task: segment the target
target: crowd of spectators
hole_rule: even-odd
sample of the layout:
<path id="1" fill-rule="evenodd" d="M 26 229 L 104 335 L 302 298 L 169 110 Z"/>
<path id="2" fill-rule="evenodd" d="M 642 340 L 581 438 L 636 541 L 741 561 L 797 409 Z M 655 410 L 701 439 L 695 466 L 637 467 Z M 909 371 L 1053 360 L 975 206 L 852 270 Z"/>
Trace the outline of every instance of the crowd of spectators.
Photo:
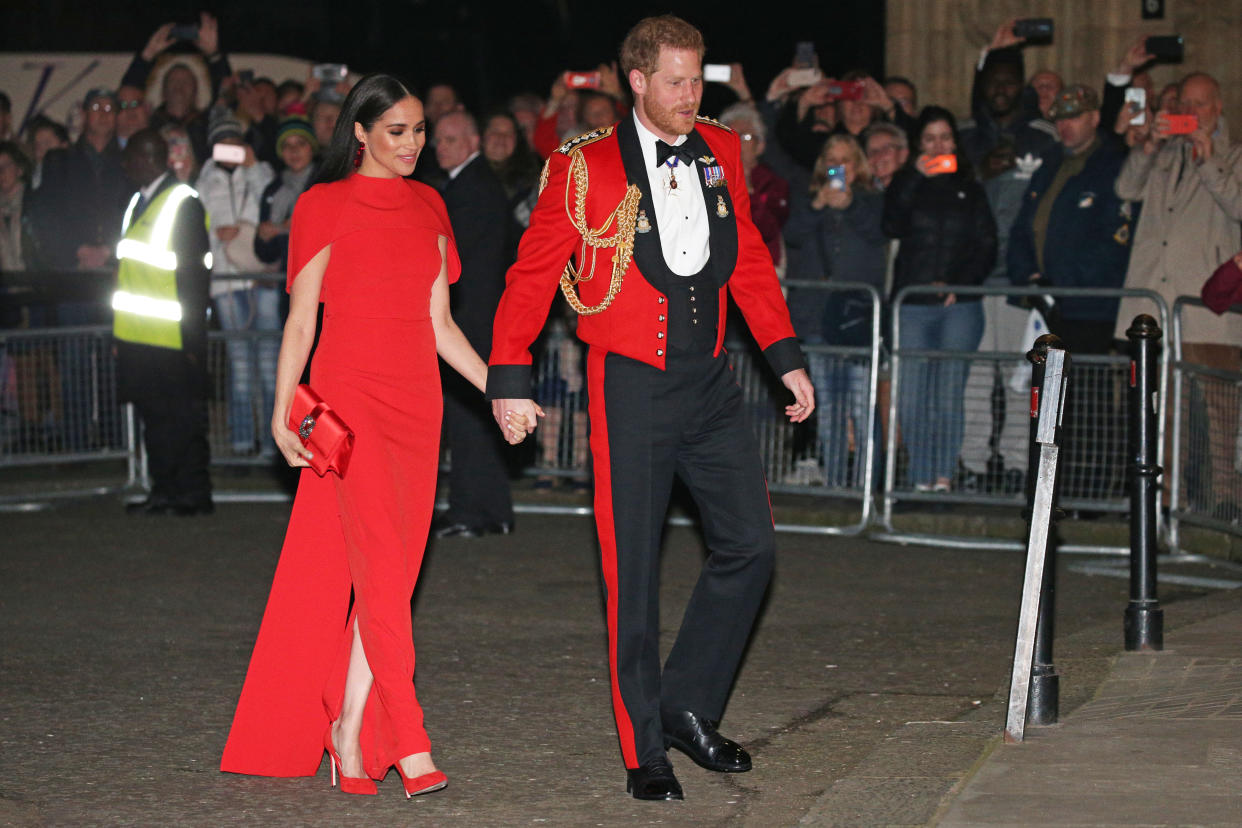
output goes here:
<path id="1" fill-rule="evenodd" d="M 961 119 L 934 102 L 921 102 L 917 77 L 876 78 L 859 69 L 828 77 L 803 53 L 758 96 L 751 92 L 742 63 L 730 63 L 716 115 L 739 134 L 753 217 L 784 280 L 864 283 L 884 302 L 884 341 L 891 341 L 890 302 L 906 286 L 927 286 L 900 304 L 901 347 L 924 350 L 1019 352 L 1028 311 L 1016 301 L 958 293 L 955 287 L 985 284 L 1152 289 L 1171 303 L 1180 294 L 1197 294 L 1210 274 L 1242 249 L 1242 150 L 1230 142 L 1217 81 L 1197 71 L 1157 92 L 1146 69 L 1156 60 L 1140 38 L 1104 79 L 1063 79 L 1046 68 L 1027 76 L 1022 40 L 1007 20 L 980 53 L 961 56 L 975 71 L 969 110 Z M 216 325 L 227 330 L 277 329 L 282 315 L 280 290 L 251 278 L 220 279 L 282 270 L 292 205 L 314 178 L 319 147 L 328 144 L 348 82 L 316 72 L 303 79 L 270 79 L 230 65 L 214 18 L 204 13 L 192 40 L 176 39 L 172 24 L 157 28 L 113 89 L 93 89 L 83 99 L 80 126 L 62 125 L 42 115 L 12 124 L 7 98 L 0 100 L 0 270 L 97 270 L 109 267 L 131 186 L 120 169 L 119 152 L 131 134 L 148 125 L 160 128 L 170 146 L 169 169 L 198 188 L 210 218 Z M 963 487 L 1018 491 L 1026 472 L 1023 397 L 996 361 L 910 359 L 903 364 L 897 422 L 876 425 L 902 434 L 904 485 L 931 493 Z M 504 188 L 513 228 L 505 231 L 510 257 L 535 200 L 542 161 L 565 139 L 629 116 L 628 94 L 613 63 L 557 75 L 545 96 L 524 93 L 493 109 L 469 112 L 451 82 L 421 87 L 432 141 L 445 116 L 463 112 L 477 128 L 480 152 Z M 809 349 L 819 402 L 814 479 L 829 486 L 859 486 L 867 377 L 860 367 L 814 347 L 870 344 L 871 302 L 863 295 L 793 287 L 788 291 L 796 330 Z M 266 451 L 252 413 L 270 407 L 275 353 L 238 340 L 230 352 L 230 435 L 235 453 Z M 1048 323 L 1077 351 L 1102 355 L 1114 350 L 1139 305 L 1103 298 L 1060 302 Z M 1215 369 L 1239 371 L 1239 326 L 1204 315 L 1189 316 L 1189 354 Z M 1238 413 L 1212 408 L 1214 464 L 1205 491 L 1223 493 Z M 7 315 L 6 326 L 102 321 L 100 305 L 62 301 L 41 315 Z M 443 189 L 452 173 L 424 152 L 415 176 Z M 577 362 L 560 337 L 555 345 L 557 371 L 577 371 Z M 263 399 L 250 399 L 253 371 L 262 376 Z M 1196 119 L 1188 130 L 1174 128 L 1173 115 Z M 581 441 L 549 439 L 542 452 Z M 1130 89 L 1143 90 L 1145 103 L 1131 103 Z"/>

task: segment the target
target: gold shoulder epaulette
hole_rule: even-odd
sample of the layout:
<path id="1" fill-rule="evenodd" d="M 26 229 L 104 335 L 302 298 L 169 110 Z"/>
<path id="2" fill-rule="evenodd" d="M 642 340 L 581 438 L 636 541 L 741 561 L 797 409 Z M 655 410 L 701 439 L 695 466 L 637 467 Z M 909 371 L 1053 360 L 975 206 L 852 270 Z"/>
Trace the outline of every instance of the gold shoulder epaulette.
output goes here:
<path id="1" fill-rule="evenodd" d="M 697 122 L 711 125 L 725 130 L 731 132 L 733 132 L 732 128 L 710 117 L 700 115 L 695 118 Z"/>
<path id="2" fill-rule="evenodd" d="M 612 134 L 614 127 L 610 126 L 590 131 L 579 135 L 568 140 L 558 147 L 556 151 L 568 156 L 574 149 L 582 147 L 606 137 Z"/>

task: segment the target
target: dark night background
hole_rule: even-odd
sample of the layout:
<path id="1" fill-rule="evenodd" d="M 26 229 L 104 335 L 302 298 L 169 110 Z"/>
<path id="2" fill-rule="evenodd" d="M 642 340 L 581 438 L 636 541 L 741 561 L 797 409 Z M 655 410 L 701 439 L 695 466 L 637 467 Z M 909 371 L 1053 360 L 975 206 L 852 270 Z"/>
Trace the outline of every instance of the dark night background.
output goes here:
<path id="1" fill-rule="evenodd" d="M 328 62 L 345 62 L 359 72 L 385 70 L 404 75 L 420 89 L 435 81 L 452 81 L 473 110 L 498 105 L 515 92 L 532 91 L 544 96 L 553 78 L 563 69 L 588 69 L 614 57 L 627 28 L 645 15 L 672 12 L 697 25 L 706 35 L 708 62 L 743 62 L 753 94 L 761 96 L 771 78 L 791 61 L 796 40 L 814 40 L 824 70 L 831 75 L 859 66 L 880 77 L 884 67 L 884 0 L 841 0 L 816 3 L 764 0 L 747 3 L 587 3 L 570 0 L 534 0 L 508 3 L 495 0 L 339 0 L 335 2 L 218 0 L 210 5 L 186 0 L 148 3 L 14 0 L 0 5 L 0 49 L 7 51 L 136 51 L 162 21 L 193 22 L 201 8 L 214 12 L 220 21 L 221 45 L 228 52 L 268 52 Z M 704 111 L 713 111 L 710 88 Z"/>

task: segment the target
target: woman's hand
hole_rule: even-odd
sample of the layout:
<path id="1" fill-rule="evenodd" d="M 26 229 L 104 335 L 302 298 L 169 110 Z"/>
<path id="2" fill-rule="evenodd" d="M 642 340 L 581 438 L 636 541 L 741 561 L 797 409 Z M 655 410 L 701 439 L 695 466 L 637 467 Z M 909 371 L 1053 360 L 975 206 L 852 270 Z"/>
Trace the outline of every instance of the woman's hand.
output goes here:
<path id="1" fill-rule="evenodd" d="M 216 234 L 219 239 L 224 242 L 230 242 L 238 236 L 239 228 L 237 225 L 221 226 L 215 229 Z"/>
<path id="2" fill-rule="evenodd" d="M 303 445 L 297 433 L 291 429 L 282 421 L 273 420 L 271 426 L 273 438 L 278 448 L 290 467 L 309 467 L 309 459 L 313 457 L 313 453 Z"/>

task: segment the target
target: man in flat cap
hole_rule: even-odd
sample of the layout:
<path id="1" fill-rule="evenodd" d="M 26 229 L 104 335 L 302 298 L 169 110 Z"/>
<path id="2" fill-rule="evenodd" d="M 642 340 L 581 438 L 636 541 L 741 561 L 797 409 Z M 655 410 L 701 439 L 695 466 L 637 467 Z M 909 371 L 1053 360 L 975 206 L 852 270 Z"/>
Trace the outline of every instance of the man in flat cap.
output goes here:
<path id="1" fill-rule="evenodd" d="M 1089 288 L 1121 288 L 1130 256 L 1133 204 L 1118 197 L 1113 187 L 1125 158 L 1124 148 L 1110 135 L 1100 131 L 1100 98 L 1094 89 L 1076 83 L 1059 92 L 1049 110 L 1059 136 L 1059 144 L 1047 151 L 1032 178 L 1010 235 L 1007 262 L 1011 282 L 1021 286 L 1036 282 L 1058 287 Z M 1082 475 L 1071 472 L 1070 479 L 1084 480 L 1093 491 L 1075 493 L 1097 497 L 1108 493 L 1100 490 L 1120 483 L 1108 477 L 1108 470 L 1080 453 L 1090 439 L 1096 445 L 1120 440 L 1120 432 L 1100 434 L 1100 424 L 1116 420 L 1100 409 L 1106 404 L 1101 384 L 1103 377 L 1082 370 L 1074 380 L 1077 391 L 1067 399 L 1067 465 L 1083 464 Z M 1072 354 L 1105 354 L 1111 351 L 1118 299 L 1063 297 L 1056 301 L 1060 319 L 1051 327 Z M 1097 423 L 1091 435 L 1084 431 L 1087 423 Z"/>

